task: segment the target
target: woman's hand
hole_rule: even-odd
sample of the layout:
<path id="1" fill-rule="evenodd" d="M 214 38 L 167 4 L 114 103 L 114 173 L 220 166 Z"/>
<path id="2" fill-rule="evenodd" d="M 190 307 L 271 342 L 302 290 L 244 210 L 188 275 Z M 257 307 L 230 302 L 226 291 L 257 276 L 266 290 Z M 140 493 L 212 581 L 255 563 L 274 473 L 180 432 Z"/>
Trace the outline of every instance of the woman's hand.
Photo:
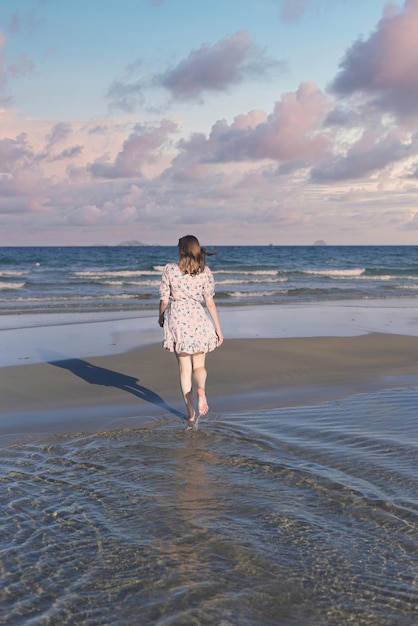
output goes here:
<path id="1" fill-rule="evenodd" d="M 162 327 L 164 326 L 164 314 L 160 314 L 158 320 L 159 326 Z"/>
<path id="2" fill-rule="evenodd" d="M 221 332 L 219 331 L 220 332 L 216 332 L 217 337 L 218 341 L 217 345 L 219 346 L 217 347 L 221 346 L 224 340 L 224 338 Z"/>

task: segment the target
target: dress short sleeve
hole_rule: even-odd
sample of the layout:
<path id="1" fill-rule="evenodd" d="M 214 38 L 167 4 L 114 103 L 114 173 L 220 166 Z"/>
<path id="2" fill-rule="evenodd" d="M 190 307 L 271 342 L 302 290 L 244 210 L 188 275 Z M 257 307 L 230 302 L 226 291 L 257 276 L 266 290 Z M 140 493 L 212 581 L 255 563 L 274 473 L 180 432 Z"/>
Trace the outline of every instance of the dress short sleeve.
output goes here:
<path id="1" fill-rule="evenodd" d="M 168 264 L 164 267 L 161 279 L 160 287 L 159 292 L 160 290 L 160 299 L 166 301 L 168 301 L 170 297 L 170 282 L 168 272 L 169 265 Z"/>
<path id="2" fill-rule="evenodd" d="M 203 286 L 202 294 L 204 298 L 213 298 L 215 294 L 215 284 L 212 272 L 207 266 L 202 275 L 205 276 L 205 280 Z"/>

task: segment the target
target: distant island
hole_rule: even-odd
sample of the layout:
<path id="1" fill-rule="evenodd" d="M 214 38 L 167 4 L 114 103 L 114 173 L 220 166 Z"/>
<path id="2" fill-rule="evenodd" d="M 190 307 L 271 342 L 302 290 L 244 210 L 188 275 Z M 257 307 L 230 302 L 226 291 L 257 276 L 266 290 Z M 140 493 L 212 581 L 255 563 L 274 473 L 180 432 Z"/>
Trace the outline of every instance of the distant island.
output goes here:
<path id="1" fill-rule="evenodd" d="M 317 240 L 312 244 L 315 246 L 327 246 L 326 242 L 323 240 Z"/>
<path id="2" fill-rule="evenodd" d="M 149 244 L 145 244 L 137 240 L 129 240 L 120 243 L 116 245 L 118 246 L 122 246 L 126 247 L 133 246 L 145 246 Z"/>

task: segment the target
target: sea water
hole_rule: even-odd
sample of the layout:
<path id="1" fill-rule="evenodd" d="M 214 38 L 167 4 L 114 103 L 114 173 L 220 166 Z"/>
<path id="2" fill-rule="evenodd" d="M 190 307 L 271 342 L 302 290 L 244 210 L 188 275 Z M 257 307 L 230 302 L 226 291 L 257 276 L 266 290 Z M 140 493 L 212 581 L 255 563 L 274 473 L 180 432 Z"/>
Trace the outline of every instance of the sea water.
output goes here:
<path id="1" fill-rule="evenodd" d="M 319 302 L 351 299 L 356 300 L 391 298 L 418 298 L 418 246 L 221 246 L 214 248 L 218 253 L 208 258 L 208 263 L 215 276 L 217 303 L 221 306 L 279 304 L 306 302 Z M 158 306 L 158 291 L 163 265 L 177 260 L 176 246 L 92 247 L 20 247 L 0 248 L 0 314 L 130 311 L 155 310 Z"/>
<path id="2" fill-rule="evenodd" d="M 32 436 L 24 442 L 1 447 L 0 496 L 2 515 L 0 582 L 0 623 L 9 625 L 146 625 L 257 626 L 267 625 L 320 626 L 415 626 L 418 622 L 418 460 L 417 389 L 404 388 L 359 395 L 321 404 L 252 412 L 213 414 L 201 419 L 198 430 L 188 431 L 181 420 L 169 412 L 144 424 L 125 424 L 124 428 L 98 432 Z"/>

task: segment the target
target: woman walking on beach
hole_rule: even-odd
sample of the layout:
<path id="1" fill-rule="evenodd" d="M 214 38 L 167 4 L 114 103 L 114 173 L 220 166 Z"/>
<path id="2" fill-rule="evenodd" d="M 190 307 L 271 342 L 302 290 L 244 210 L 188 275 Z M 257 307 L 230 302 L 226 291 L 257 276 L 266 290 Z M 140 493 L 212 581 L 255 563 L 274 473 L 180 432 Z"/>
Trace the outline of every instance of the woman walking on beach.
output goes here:
<path id="1" fill-rule="evenodd" d="M 205 366 L 206 354 L 222 344 L 223 338 L 216 306 L 214 300 L 214 281 L 212 273 L 206 265 L 206 256 L 210 254 L 207 250 L 201 247 L 197 238 L 187 234 L 178 241 L 179 262 L 167 264 L 163 270 L 160 288 L 159 325 L 164 329 L 163 347 L 175 353 L 178 363 L 181 389 L 186 406 L 189 426 L 194 426 L 196 418 L 192 393 L 193 382 L 197 388 L 197 402 L 198 416 L 205 415 L 209 410 L 206 394 L 206 386 L 207 372 Z M 204 301 L 212 322 L 206 314 L 201 302 Z"/>

